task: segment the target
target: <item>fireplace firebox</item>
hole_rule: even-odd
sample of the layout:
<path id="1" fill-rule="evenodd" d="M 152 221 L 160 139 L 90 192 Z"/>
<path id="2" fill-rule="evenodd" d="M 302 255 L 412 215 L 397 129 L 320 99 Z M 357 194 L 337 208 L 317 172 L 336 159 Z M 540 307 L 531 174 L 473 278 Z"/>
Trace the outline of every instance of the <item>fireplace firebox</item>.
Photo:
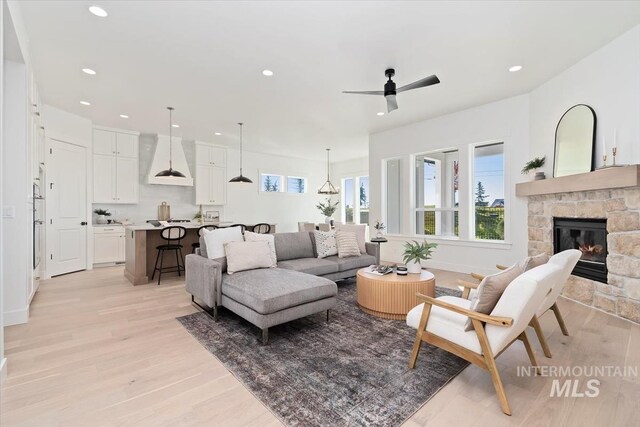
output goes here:
<path id="1" fill-rule="evenodd" d="M 607 268 L 606 264 L 607 252 L 607 240 L 606 219 L 558 218 L 554 218 L 554 232 L 553 237 L 554 249 L 554 253 L 558 253 L 564 250 L 571 249 L 577 249 L 582 252 L 582 256 L 571 274 L 603 283 L 607 283 Z"/>

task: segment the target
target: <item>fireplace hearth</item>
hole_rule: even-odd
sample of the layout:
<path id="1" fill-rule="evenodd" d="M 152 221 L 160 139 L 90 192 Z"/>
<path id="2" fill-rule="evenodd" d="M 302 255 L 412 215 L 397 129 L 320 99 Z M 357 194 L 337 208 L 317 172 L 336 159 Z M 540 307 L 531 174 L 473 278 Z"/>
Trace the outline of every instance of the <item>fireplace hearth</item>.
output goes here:
<path id="1" fill-rule="evenodd" d="M 554 254 L 569 249 L 579 249 L 583 254 L 571 274 L 603 283 L 607 283 L 607 267 L 606 263 L 607 255 L 607 219 L 559 218 L 554 218 L 553 239 Z"/>

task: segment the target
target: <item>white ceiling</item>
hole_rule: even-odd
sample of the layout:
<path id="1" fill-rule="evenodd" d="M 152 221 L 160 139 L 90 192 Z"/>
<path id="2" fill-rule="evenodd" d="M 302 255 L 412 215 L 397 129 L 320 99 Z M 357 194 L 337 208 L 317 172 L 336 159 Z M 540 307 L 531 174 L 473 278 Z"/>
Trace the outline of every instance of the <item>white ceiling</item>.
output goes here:
<path id="1" fill-rule="evenodd" d="M 175 133 L 186 138 L 237 145 L 238 121 L 244 121 L 245 147 L 250 150 L 324 159 L 324 147 L 332 147 L 332 161 L 366 155 L 369 134 L 522 93 L 526 93 L 640 22 L 640 2 L 557 2 L 271 2 L 97 1 L 23 1 L 21 6 L 30 40 L 31 54 L 44 102 L 89 118 L 97 124 L 154 133 L 168 133 L 167 105 L 175 107 L 174 122 L 181 126 Z M 344 95 L 341 90 L 382 90 L 385 68 L 394 66 L 399 86 L 436 73 L 443 83 L 398 95 L 399 110 L 380 117 L 375 113 L 385 110 L 384 97 Z M 92 4 L 99 4 L 110 13 L 107 18 L 97 18 L 86 10 Z M 98 71 L 95 77 L 80 72 L 84 66 Z M 517 73 L 508 73 L 508 67 L 518 64 L 525 68 Z M 276 74 L 268 79 L 260 72 L 267 67 Z M 79 100 L 90 100 L 92 107 L 80 106 Z"/>

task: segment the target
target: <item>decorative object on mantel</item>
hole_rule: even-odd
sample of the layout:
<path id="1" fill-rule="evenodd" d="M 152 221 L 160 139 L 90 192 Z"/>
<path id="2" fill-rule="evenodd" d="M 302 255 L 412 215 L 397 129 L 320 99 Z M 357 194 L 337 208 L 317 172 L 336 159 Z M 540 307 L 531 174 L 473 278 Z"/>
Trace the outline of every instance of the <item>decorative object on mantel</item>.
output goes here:
<path id="1" fill-rule="evenodd" d="M 228 182 L 233 183 L 252 183 L 252 181 L 248 178 L 243 176 L 243 138 L 242 129 L 243 123 L 239 121 L 238 125 L 240 126 L 240 175 L 233 178 Z"/>
<path id="2" fill-rule="evenodd" d="M 186 177 L 183 173 L 172 169 L 173 148 L 172 129 L 173 128 L 172 121 L 172 111 L 175 109 L 172 107 L 166 107 L 169 111 L 169 140 L 170 144 L 169 145 L 170 149 L 169 156 L 169 169 L 163 170 L 159 172 L 154 176 L 158 177 Z"/>
<path id="3" fill-rule="evenodd" d="M 421 261 L 430 259 L 433 251 L 438 245 L 435 243 L 429 243 L 425 240 L 422 244 L 415 240 L 412 242 L 405 242 L 404 246 L 403 259 L 409 273 L 413 274 L 420 273 L 422 269 Z"/>
<path id="4" fill-rule="evenodd" d="M 526 163 L 522 170 L 522 174 L 528 174 L 530 171 L 541 168 L 545 164 L 546 156 L 541 157 L 543 158 L 537 157 Z M 536 172 L 534 179 L 539 180 L 545 179 L 545 175 L 544 172 Z"/>
<path id="5" fill-rule="evenodd" d="M 383 233 L 386 227 L 383 222 L 382 222 L 378 219 L 375 224 L 374 227 L 375 228 L 377 232 L 376 234 L 376 238 L 381 238 L 383 237 Z"/>
<path id="6" fill-rule="evenodd" d="M 109 222 L 106 218 L 107 216 L 111 216 L 111 214 L 108 210 L 102 209 L 95 209 L 94 212 L 97 216 L 96 223 L 99 224 L 106 224 Z"/>
<path id="7" fill-rule="evenodd" d="M 327 180 L 318 191 L 318 194 L 335 195 L 339 194 L 339 188 L 334 187 L 330 180 L 330 161 L 329 154 L 331 149 L 327 148 Z"/>
<path id="8" fill-rule="evenodd" d="M 560 177 L 593 171 L 595 167 L 595 148 L 596 114 L 589 105 L 579 104 L 572 107 L 564 113 L 557 126 L 555 136 L 554 177 Z"/>
<path id="9" fill-rule="evenodd" d="M 332 203 L 330 198 L 326 198 L 326 203 L 320 202 L 315 207 L 320 210 L 320 211 L 325 217 L 325 223 L 330 224 L 333 222 L 332 216 L 337 209 L 338 204 L 339 206 L 339 201 L 336 201 L 335 204 Z"/>

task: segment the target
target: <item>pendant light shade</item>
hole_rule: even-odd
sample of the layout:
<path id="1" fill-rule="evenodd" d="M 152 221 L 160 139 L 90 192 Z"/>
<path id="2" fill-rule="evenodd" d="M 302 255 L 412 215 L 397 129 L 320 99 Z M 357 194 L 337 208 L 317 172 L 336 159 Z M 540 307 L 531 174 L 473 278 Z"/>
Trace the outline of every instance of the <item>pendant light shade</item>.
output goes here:
<path id="1" fill-rule="evenodd" d="M 166 107 L 169 111 L 169 121 L 170 149 L 169 168 L 161 171 L 154 176 L 159 177 L 186 177 L 183 173 L 172 169 L 172 130 L 173 126 L 172 125 L 172 111 L 175 109 L 172 107 Z"/>
<path id="2" fill-rule="evenodd" d="M 237 123 L 240 127 L 240 175 L 233 178 L 228 182 L 233 183 L 250 183 L 254 182 L 252 181 L 248 178 L 243 176 L 243 169 L 242 165 L 243 155 L 242 147 L 243 147 L 242 143 L 243 143 L 242 129 L 243 123 Z"/>
<path id="3" fill-rule="evenodd" d="M 330 149 L 327 148 L 327 180 L 318 191 L 318 194 L 327 195 L 335 195 L 339 194 L 339 188 L 337 188 L 331 183 L 330 178 L 330 164 L 329 155 Z"/>

